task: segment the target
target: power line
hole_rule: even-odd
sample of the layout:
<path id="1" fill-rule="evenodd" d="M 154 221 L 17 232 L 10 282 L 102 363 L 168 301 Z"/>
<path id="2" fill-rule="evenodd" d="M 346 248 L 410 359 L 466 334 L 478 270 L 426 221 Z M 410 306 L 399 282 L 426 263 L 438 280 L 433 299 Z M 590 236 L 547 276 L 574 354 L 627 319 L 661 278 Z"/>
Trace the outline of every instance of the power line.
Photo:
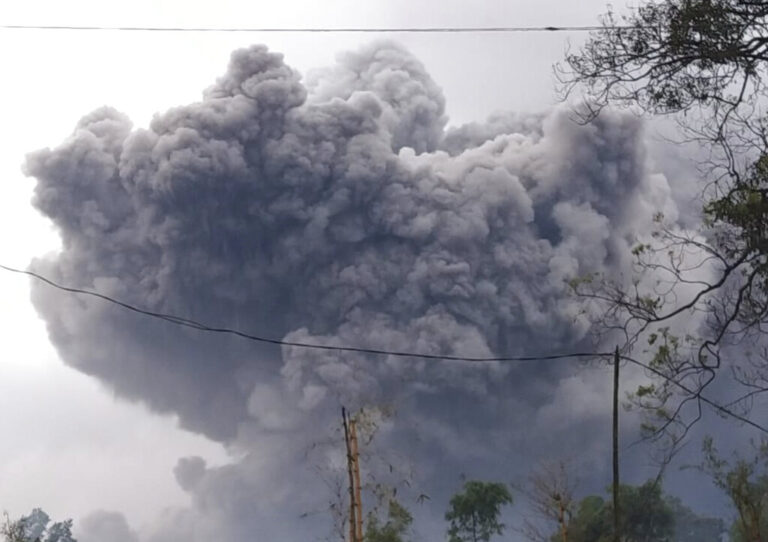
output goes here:
<path id="1" fill-rule="evenodd" d="M 768 428 L 765 427 L 745 417 L 738 414 L 729 408 L 708 398 L 702 394 L 692 389 L 678 381 L 666 375 L 662 372 L 640 361 L 622 354 L 621 359 L 625 360 L 642 368 L 662 378 L 689 394 L 693 398 L 697 398 L 721 413 L 732 417 L 763 432 L 768 434 Z"/>
<path id="2" fill-rule="evenodd" d="M 13 273 L 27 275 L 52 287 L 66 292 L 93 297 L 116 305 L 133 312 L 168 322 L 183 327 L 187 327 L 205 332 L 234 335 L 250 341 L 285 346 L 328 351 L 347 352 L 436 360 L 482 363 L 487 362 L 520 362 L 549 361 L 578 358 L 596 358 L 614 356 L 613 352 L 576 352 L 537 356 L 493 357 L 468 357 L 430 354 L 349 346 L 336 346 L 290 341 L 264 337 L 225 327 L 212 327 L 197 321 L 170 314 L 146 310 L 95 291 L 64 286 L 44 276 L 32 271 L 15 268 L 0 264 L 0 269 Z M 768 429 L 695 391 L 678 381 L 640 361 L 621 354 L 622 359 L 649 371 L 709 405 L 721 413 L 727 415 L 767 434 Z"/>
<path id="3" fill-rule="evenodd" d="M 239 33 L 498 33 L 563 32 L 581 32 L 596 31 L 607 28 L 599 25 L 569 26 L 496 26 L 474 27 L 296 27 L 186 27 L 112 26 L 90 25 L 48 25 L 2 24 L 0 30 L 110 31 L 133 32 Z M 617 26 L 610 29 L 625 28 L 638 28 L 631 26 Z"/>
<path id="4" fill-rule="evenodd" d="M 576 352 L 538 356 L 492 357 L 471 357 L 430 354 L 392 350 L 347 346 L 338 346 L 289 341 L 265 337 L 230 328 L 210 326 L 200 322 L 170 314 L 146 310 L 95 291 L 69 287 L 61 285 L 50 279 L 32 271 L 14 268 L 0 264 L 0 269 L 15 273 L 27 275 L 57 289 L 71 293 L 93 297 L 103 300 L 139 314 L 166 321 L 173 324 L 206 332 L 233 335 L 256 342 L 285 346 L 320 350 L 358 353 L 437 360 L 465 362 L 519 362 L 548 361 L 572 358 L 593 358 L 611 356 L 613 353 L 585 352 Z"/>

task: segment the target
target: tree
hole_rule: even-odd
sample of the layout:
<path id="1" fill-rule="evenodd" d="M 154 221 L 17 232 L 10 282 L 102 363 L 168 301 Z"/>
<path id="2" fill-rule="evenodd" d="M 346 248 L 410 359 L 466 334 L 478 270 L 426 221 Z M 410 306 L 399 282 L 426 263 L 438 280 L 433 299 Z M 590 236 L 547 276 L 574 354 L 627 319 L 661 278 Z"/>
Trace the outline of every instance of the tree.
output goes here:
<path id="1" fill-rule="evenodd" d="M 700 468 L 710 475 L 715 485 L 727 494 L 737 513 L 737 517 L 732 526 L 731 537 L 734 542 L 764 542 L 768 537 L 768 442 L 763 441 L 757 449 L 753 457 L 749 460 L 736 456 L 733 463 L 721 458 L 710 437 L 704 440 L 703 448 L 705 459 Z"/>
<path id="2" fill-rule="evenodd" d="M 394 409 L 386 404 L 365 406 L 354 413 L 359 447 L 359 459 L 364 475 L 361 485 L 362 498 L 368 526 L 373 518 L 377 523 L 385 511 L 392 510 L 392 503 L 400 490 L 400 496 L 411 487 L 413 477 L 411 461 L 395 450 L 384 449 L 376 440 L 380 426 L 395 414 Z M 342 424 L 336 424 L 329 432 L 327 439 L 314 442 L 307 448 L 306 453 L 316 474 L 329 490 L 327 504 L 315 510 L 303 512 L 299 517 L 306 518 L 316 514 L 330 512 L 332 533 L 327 539 L 347 540 L 350 517 L 350 486 L 344 430 Z"/>
<path id="3" fill-rule="evenodd" d="M 727 530 L 725 526 L 725 522 L 720 518 L 706 517 L 700 516 L 695 513 L 689 508 L 683 504 L 681 500 L 675 497 L 667 496 L 665 499 L 671 511 L 674 518 L 674 542 L 721 542 L 722 536 Z"/>
<path id="4" fill-rule="evenodd" d="M 580 90 L 586 101 L 580 119 L 588 123 L 607 105 L 630 107 L 647 114 L 673 114 L 685 139 L 702 143 L 709 152 L 703 163 L 702 202 L 703 220 L 701 232 L 684 232 L 658 215 L 653 239 L 640 240 L 635 249 L 636 265 L 632 279 L 593 276 L 578 278 L 571 283 L 576 293 L 600 305 L 598 321 L 604 329 L 619 330 L 625 335 L 624 358 L 645 366 L 655 382 L 638 388 L 632 402 L 650 414 L 645 426 L 647 437 L 666 441 L 663 460 L 667 462 L 707 403 L 764 431 L 768 430 L 735 411 L 734 407 L 749 407 L 755 395 L 768 391 L 768 350 L 762 328 L 768 321 L 768 119 L 763 111 L 768 91 L 764 79 L 768 62 L 768 3 L 756 0 L 663 0 L 644 3 L 621 18 L 609 11 L 582 48 L 569 54 L 558 70 L 566 97 Z M 726 363 L 739 383 L 746 387 L 722 408 L 704 394 Z M 734 343 L 751 344 L 754 351 L 746 363 L 723 360 L 724 348 Z M 700 314 L 703 327 L 690 333 L 676 331 L 691 314 Z M 644 345 L 647 364 L 630 355 L 634 347 Z"/>
<path id="5" fill-rule="evenodd" d="M 0 531 L 6 542 L 76 542 L 71 533 L 72 519 L 59 522 L 51 523 L 48 515 L 40 509 L 34 509 L 30 514 L 12 522 L 7 515 Z"/>
<path id="6" fill-rule="evenodd" d="M 610 516 L 607 512 L 605 500 L 598 496 L 588 496 L 580 500 L 576 509 L 576 513 L 568 524 L 569 539 L 573 542 L 604 542 L 610 540 L 610 536 L 612 531 L 612 526 Z M 551 542 L 558 542 L 560 533 L 555 533 L 551 535 Z"/>
<path id="7" fill-rule="evenodd" d="M 620 520 L 620 530 L 623 540 L 630 542 L 666 542 L 671 539 L 674 532 L 674 518 L 670 508 L 663 498 L 660 485 L 653 480 L 649 481 L 639 486 L 621 485 L 619 493 L 621 515 Z M 599 524 L 608 527 L 609 532 L 604 535 L 606 540 L 610 540 L 613 530 L 612 522 L 607 519 L 613 515 L 613 503 L 607 502 L 603 512 L 605 516 Z"/>
<path id="8" fill-rule="evenodd" d="M 26 542 L 26 536 L 23 522 L 19 520 L 15 521 L 11 521 L 6 512 L 5 517 L 1 532 L 5 542 Z"/>
<path id="9" fill-rule="evenodd" d="M 413 519 L 409 511 L 393 498 L 388 502 L 387 518 L 383 526 L 375 513 L 369 514 L 367 524 L 365 536 L 365 542 L 404 542 L 408 531 L 412 523 Z"/>
<path id="10" fill-rule="evenodd" d="M 506 485 L 502 483 L 475 481 L 469 481 L 464 484 L 463 493 L 458 493 L 451 498 L 448 511 L 444 517 L 451 523 L 448 532 L 450 542 L 488 542 L 494 534 L 502 534 L 506 526 L 498 521 L 502 506 L 512 503 L 512 497 Z"/>
<path id="11" fill-rule="evenodd" d="M 653 114 L 687 113 L 708 128 L 694 132 L 709 137 L 710 142 L 718 140 L 729 126 L 743 126 L 754 122 L 755 105 L 767 92 L 760 73 L 768 59 L 768 5 L 758 0 L 665 0 L 658 2 L 648 2 L 632 10 L 629 15 L 620 18 L 610 11 L 601 19 L 602 28 L 593 34 L 581 50 L 566 56 L 566 67 L 558 67 L 566 94 L 577 88 L 585 89 L 590 114 L 596 114 L 601 108 L 612 104 L 634 107 Z M 697 113 L 707 113 L 697 118 Z"/>
<path id="12" fill-rule="evenodd" d="M 674 517 L 668 504 L 663 498 L 660 485 L 652 480 L 638 486 L 624 486 L 620 489 L 621 531 L 623 539 L 634 542 L 665 542 L 671 539 L 674 532 Z"/>
<path id="13" fill-rule="evenodd" d="M 548 542 L 550 538 L 548 531 L 554 526 L 559 532 L 558 542 L 568 542 L 568 524 L 572 517 L 576 503 L 573 494 L 573 483 L 569 478 L 565 462 L 559 462 L 555 464 L 543 464 L 530 474 L 527 484 L 515 488 L 529 500 L 534 517 L 525 518 L 520 532 L 527 538 L 533 542 Z"/>
<path id="14" fill-rule="evenodd" d="M 621 516 L 620 526 L 623 540 L 627 542 L 719 542 L 722 534 L 725 530 L 722 520 L 698 516 L 675 498 L 663 495 L 660 485 L 653 479 L 639 486 L 622 485 L 619 492 Z M 610 542 L 613 538 L 612 503 L 594 494 L 579 501 L 574 514 L 568 524 L 569 542 Z M 551 535 L 550 542 L 560 542 L 562 534 L 558 532 Z"/>

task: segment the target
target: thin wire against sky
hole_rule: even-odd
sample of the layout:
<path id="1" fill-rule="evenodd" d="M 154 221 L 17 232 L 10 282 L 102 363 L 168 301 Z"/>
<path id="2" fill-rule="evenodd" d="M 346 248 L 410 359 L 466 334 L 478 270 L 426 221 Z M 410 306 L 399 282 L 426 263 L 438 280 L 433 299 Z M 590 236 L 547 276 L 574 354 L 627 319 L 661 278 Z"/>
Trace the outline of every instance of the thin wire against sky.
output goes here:
<path id="1" fill-rule="evenodd" d="M 64 25 L 2 24 L 0 30 L 33 30 L 56 31 L 110 31 L 133 32 L 149 32 L 230 33 L 234 32 L 239 33 L 510 33 L 533 32 L 584 32 L 600 30 L 606 28 L 598 25 L 544 26 L 494 26 L 472 27 L 318 27 L 185 27 L 159 26 L 112 26 L 90 25 Z M 614 28 L 632 28 L 630 27 L 610 27 Z"/>

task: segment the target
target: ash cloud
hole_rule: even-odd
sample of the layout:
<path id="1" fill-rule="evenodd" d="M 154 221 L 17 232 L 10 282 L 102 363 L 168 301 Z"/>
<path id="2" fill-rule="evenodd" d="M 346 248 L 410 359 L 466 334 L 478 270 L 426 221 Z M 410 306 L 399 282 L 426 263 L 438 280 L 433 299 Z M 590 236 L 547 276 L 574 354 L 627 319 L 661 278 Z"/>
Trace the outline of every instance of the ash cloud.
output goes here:
<path id="1" fill-rule="evenodd" d="M 313 74 L 306 82 L 276 54 L 259 45 L 233 53 L 228 70 L 197 102 L 155 116 L 148 129 L 135 129 L 125 115 L 106 107 L 85 116 L 62 145 L 30 154 L 25 170 L 37 180 L 34 205 L 57 225 L 64 243 L 61 253 L 35 261 L 32 268 L 66 285 L 94 289 L 138 306 L 287 340 L 465 356 L 505 356 L 543 354 L 574 348 L 586 342 L 590 324 L 564 290 L 564 279 L 596 270 L 618 275 L 627 266 L 634 237 L 648 229 L 654 211 L 676 212 L 665 178 L 647 171 L 642 122 L 632 116 L 608 112 L 589 127 L 572 123 L 566 110 L 540 115 L 499 115 L 485 122 L 447 130 L 444 96 L 419 61 L 395 43 L 382 42 L 339 57 L 337 66 Z M 407 447 L 427 491 L 447 491 L 445 471 L 467 472 L 475 460 L 488 475 L 509 475 L 508 450 L 520 450 L 520 465 L 538 453 L 536 437 L 550 446 L 552 436 L 529 420 L 550 420 L 559 389 L 591 406 L 603 393 L 571 364 L 477 365 L 273 347 L 185 330 L 36 285 L 32 297 L 64 362 L 102 381 L 120 396 L 178 416 L 181 425 L 228 445 L 239 459 L 227 466 L 209 467 L 199 458 L 182 459 L 174 472 L 181 487 L 191 494 L 192 508 L 166 512 L 147 540 L 238 540 L 258 532 L 261 540 L 316 531 L 280 508 L 289 498 L 293 508 L 313 509 L 325 500 L 323 483 L 304 465 L 308 446 L 324 439 L 336 421 L 338 405 L 397 404 L 398 414 L 381 437 L 384 444 Z M 559 440 L 590 451 L 582 436 L 603 419 L 596 409 L 584 405 L 582 418 L 564 428 Z"/>
<path id="2" fill-rule="evenodd" d="M 78 536 L 78 540 L 85 542 L 139 542 L 138 535 L 129 526 L 124 516 L 118 512 L 98 510 L 92 513 L 82 519 L 79 525 Z"/>

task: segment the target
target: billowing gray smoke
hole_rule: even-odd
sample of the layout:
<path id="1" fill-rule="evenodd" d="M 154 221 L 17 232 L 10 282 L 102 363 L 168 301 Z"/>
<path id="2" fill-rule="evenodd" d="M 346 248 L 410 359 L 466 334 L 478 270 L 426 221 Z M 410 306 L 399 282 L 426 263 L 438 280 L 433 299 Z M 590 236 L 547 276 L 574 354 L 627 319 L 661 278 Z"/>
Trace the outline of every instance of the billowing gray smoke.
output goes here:
<path id="1" fill-rule="evenodd" d="M 539 354 L 575 348 L 589 330 L 576 302 L 564 292 L 564 279 L 592 271 L 617 272 L 627 264 L 630 244 L 658 209 L 674 215 L 665 179 L 646 172 L 640 121 L 628 115 L 607 114 L 589 127 L 572 123 L 566 110 L 538 116 L 499 115 L 484 123 L 447 130 L 444 97 L 418 61 L 396 44 L 378 43 L 341 57 L 338 65 L 307 82 L 262 45 L 233 53 L 228 72 L 206 91 L 202 101 L 157 115 L 148 129 L 133 129 L 127 117 L 107 107 L 88 114 L 60 147 L 30 154 L 26 171 L 37 179 L 35 205 L 59 227 L 64 246 L 60 254 L 34 262 L 35 269 L 65 284 L 97 290 L 142 307 L 277 338 L 323 343 L 468 356 Z M 296 537 L 297 506 L 314 507 L 326 500 L 320 482 L 298 469 L 308 445 L 319 440 L 336 421 L 339 404 L 397 403 L 398 414 L 388 428 L 390 446 L 406 442 L 425 491 L 441 491 L 450 464 L 470 473 L 507 476 L 512 449 L 520 466 L 533 451 L 550 446 L 553 431 L 563 444 L 580 442 L 577 435 L 602 417 L 600 385 L 580 380 L 572 364 L 476 365 L 270 347 L 186 330 L 36 285 L 33 299 L 66 363 L 101 380 L 120 396 L 144 402 L 156 411 L 176 413 L 184 426 L 234 447 L 243 459 L 213 470 L 198 458 L 183 459 L 175 470 L 179 484 L 193 496 L 193 508 L 167 514 L 153 540 L 234 540 Z M 274 514 L 290 495 L 293 509 Z M 515 429 L 519 420 L 526 420 L 527 435 Z"/>

